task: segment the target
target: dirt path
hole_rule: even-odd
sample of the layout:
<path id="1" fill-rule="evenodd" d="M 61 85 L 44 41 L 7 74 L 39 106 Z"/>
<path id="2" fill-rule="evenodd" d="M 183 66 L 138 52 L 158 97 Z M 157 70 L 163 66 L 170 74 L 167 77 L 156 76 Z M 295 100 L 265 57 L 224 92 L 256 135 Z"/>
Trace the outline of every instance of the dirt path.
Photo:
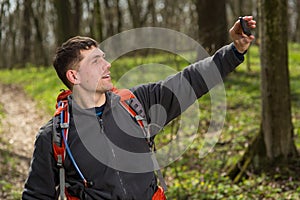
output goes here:
<path id="1" fill-rule="evenodd" d="M 10 85 L 4 85 L 0 84 L 0 112 L 4 113 L 4 115 L 0 116 L 0 187 L 0 199 L 18 199 L 28 172 L 31 157 L 34 145 L 35 137 L 38 131 L 39 127 L 49 120 L 49 115 L 44 113 L 38 108 L 36 103 L 24 93 L 24 91 L 18 87 Z"/>

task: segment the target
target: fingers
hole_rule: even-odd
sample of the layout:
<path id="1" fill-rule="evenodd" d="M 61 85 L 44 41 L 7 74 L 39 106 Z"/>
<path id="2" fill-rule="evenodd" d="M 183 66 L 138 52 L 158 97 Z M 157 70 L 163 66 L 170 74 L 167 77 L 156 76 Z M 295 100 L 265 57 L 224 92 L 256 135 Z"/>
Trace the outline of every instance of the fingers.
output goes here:
<path id="1" fill-rule="evenodd" d="M 249 35 L 250 34 L 246 35 L 243 31 L 241 23 L 240 25 L 240 20 L 237 20 L 229 32 L 232 39 L 237 50 L 241 53 L 245 52 L 249 47 L 251 43 L 255 38 L 255 37 L 253 34 Z M 256 22 L 253 18 L 253 16 L 244 16 L 243 18 L 246 23 L 246 24 L 248 27 L 248 28 L 252 29 L 256 28 Z"/>
<path id="2" fill-rule="evenodd" d="M 230 30 L 229 32 L 232 37 L 232 39 L 236 39 L 238 37 L 249 37 L 252 41 L 254 38 L 254 37 L 251 33 L 247 35 L 243 32 L 242 26 L 240 20 L 237 20 L 234 25 Z M 250 30 L 251 32 L 251 29 L 255 29 L 256 27 L 256 22 L 253 18 L 253 16 L 244 16 L 243 19 L 246 23 L 246 25 Z"/>
<path id="3" fill-rule="evenodd" d="M 243 18 L 246 22 L 247 20 L 247 23 L 248 27 L 252 29 L 256 28 L 256 22 L 253 18 L 253 16 L 244 16 Z"/>

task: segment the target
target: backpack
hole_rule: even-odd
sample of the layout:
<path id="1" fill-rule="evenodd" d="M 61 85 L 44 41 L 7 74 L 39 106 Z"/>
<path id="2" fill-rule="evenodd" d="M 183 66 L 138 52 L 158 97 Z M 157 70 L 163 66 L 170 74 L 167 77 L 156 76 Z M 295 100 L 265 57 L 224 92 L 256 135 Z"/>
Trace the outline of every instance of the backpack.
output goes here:
<path id="1" fill-rule="evenodd" d="M 73 157 L 70 149 L 67 142 L 68 137 L 69 125 L 69 120 L 70 118 L 68 102 L 68 96 L 73 93 L 69 90 L 62 90 L 57 98 L 56 109 L 53 119 L 52 144 L 54 157 L 57 163 L 59 170 L 59 190 L 60 200 L 64 199 L 64 193 L 68 200 L 74 200 L 79 199 L 69 195 L 65 187 L 65 173 L 63 165 L 66 153 L 68 154 L 72 163 L 83 182 L 85 187 L 89 187 L 93 185 L 93 182 L 86 179 L 77 165 Z M 113 88 L 112 92 L 120 96 L 120 103 L 123 107 L 136 121 L 143 131 L 145 137 L 149 147 L 150 151 L 155 152 L 155 144 L 153 139 L 150 135 L 149 131 L 147 131 L 148 125 L 146 120 L 146 116 L 143 108 L 141 104 L 135 96 L 130 90 L 126 89 L 119 89 Z M 160 199 L 165 199 L 164 192 L 167 188 L 160 170 L 157 170 L 157 175 L 163 188 L 159 187 Z"/>

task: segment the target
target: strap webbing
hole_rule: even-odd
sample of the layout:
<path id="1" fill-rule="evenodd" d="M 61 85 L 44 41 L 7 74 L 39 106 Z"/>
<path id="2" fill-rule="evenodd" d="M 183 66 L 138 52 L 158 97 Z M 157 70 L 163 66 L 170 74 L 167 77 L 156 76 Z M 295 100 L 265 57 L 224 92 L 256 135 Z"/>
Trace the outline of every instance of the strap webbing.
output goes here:
<path id="1" fill-rule="evenodd" d="M 64 167 L 62 165 L 62 156 L 60 155 L 58 155 L 58 161 L 57 161 L 60 168 L 59 169 L 60 189 L 60 200 L 64 200 L 64 196 L 65 184 L 65 174 Z"/>

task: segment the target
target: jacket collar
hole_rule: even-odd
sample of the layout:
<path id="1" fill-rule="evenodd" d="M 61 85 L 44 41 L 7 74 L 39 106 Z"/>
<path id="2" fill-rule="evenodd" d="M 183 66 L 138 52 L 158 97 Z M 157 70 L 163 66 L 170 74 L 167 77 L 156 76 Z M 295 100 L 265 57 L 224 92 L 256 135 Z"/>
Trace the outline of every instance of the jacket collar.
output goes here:
<path id="1" fill-rule="evenodd" d="M 70 113 L 82 114 L 86 115 L 90 115 L 95 116 L 95 110 L 92 108 L 88 109 L 84 109 L 79 106 L 74 99 L 73 94 L 72 94 L 68 96 L 69 110 Z M 109 91 L 105 93 L 106 97 L 106 101 L 104 111 L 103 113 L 107 112 L 109 110 L 117 105 L 120 101 L 120 96 L 119 96 L 111 91 Z"/>

